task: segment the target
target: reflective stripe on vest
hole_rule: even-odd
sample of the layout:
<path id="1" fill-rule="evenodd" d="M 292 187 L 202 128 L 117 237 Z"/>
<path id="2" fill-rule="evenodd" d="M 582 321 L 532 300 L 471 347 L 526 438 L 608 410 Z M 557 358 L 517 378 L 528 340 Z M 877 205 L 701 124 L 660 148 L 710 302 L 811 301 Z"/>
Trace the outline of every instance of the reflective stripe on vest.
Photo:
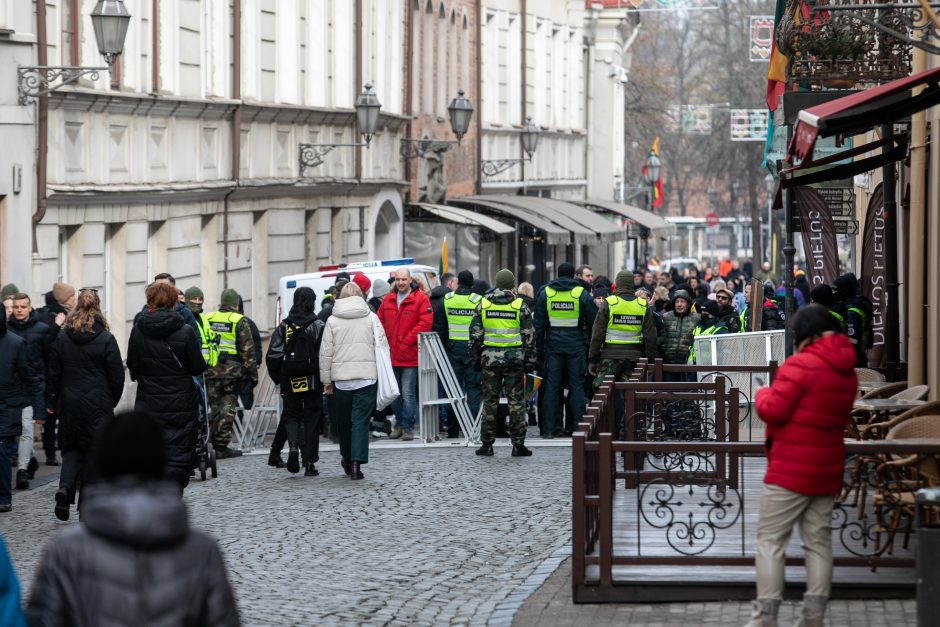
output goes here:
<path id="1" fill-rule="evenodd" d="M 584 290 L 582 286 L 577 286 L 567 291 L 560 291 L 550 287 L 545 288 L 547 312 L 551 328 L 574 328 L 578 326 L 580 310 L 580 297 Z"/>
<path id="2" fill-rule="evenodd" d="M 687 363 L 690 364 L 696 364 L 696 358 L 694 338 L 698 336 L 706 336 L 715 335 L 723 327 L 716 323 L 702 332 L 701 327 L 697 326 L 693 329 L 692 335 L 693 339 L 692 345 L 690 349 L 690 354 Z"/>
<path id="3" fill-rule="evenodd" d="M 205 313 L 201 313 L 197 315 L 197 326 L 199 330 L 202 354 L 207 364 L 211 367 L 217 365 L 219 353 L 219 344 L 216 337 L 216 333 L 212 329 L 209 321 Z"/>
<path id="4" fill-rule="evenodd" d="M 832 310 L 828 310 L 830 314 L 838 321 L 843 332 L 845 332 L 847 328 L 847 324 L 844 318 L 838 313 Z M 849 310 L 852 311 L 852 309 Z"/>
<path id="5" fill-rule="evenodd" d="M 647 309 L 645 302 L 639 299 L 628 301 L 615 296 L 610 296 L 605 299 L 609 307 L 609 315 L 605 343 L 617 345 L 642 344 L 642 328 Z"/>
<path id="6" fill-rule="evenodd" d="M 481 303 L 481 317 L 484 333 L 483 345 L 489 347 L 509 348 L 522 346 L 521 325 L 521 309 L 523 302 L 521 298 L 517 298 L 508 304 L 496 304 L 484 297 Z"/>
<path id="7" fill-rule="evenodd" d="M 747 322 L 748 315 L 747 317 L 748 310 L 745 306 L 740 313 L 739 318 L 739 332 L 746 332 Z"/>
<path id="8" fill-rule="evenodd" d="M 235 312 L 224 312 L 218 311 L 207 314 L 207 319 L 210 324 L 210 328 L 220 336 L 219 348 L 220 352 L 230 355 L 237 355 L 236 336 L 236 325 L 245 316 Z"/>
<path id="9" fill-rule="evenodd" d="M 458 341 L 469 341 L 469 330 L 472 319 L 475 314 L 477 305 L 483 297 L 477 294 L 458 294 L 453 291 L 444 296 L 443 305 L 448 325 L 448 339 Z"/>

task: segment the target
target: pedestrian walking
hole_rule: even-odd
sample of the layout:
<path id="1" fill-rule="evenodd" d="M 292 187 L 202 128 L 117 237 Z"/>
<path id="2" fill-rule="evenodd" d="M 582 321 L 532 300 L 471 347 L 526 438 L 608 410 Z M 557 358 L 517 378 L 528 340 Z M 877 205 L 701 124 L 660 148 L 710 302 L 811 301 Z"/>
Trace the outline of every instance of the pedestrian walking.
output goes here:
<path id="1" fill-rule="evenodd" d="M 441 308 L 434 312 L 434 329 L 439 334 L 457 381 L 467 398 L 467 402 L 470 413 L 474 418 L 478 414 L 480 405 L 481 383 L 480 374 L 472 365 L 469 352 L 470 326 L 477 307 L 482 297 L 472 292 L 474 277 L 470 271 L 464 270 L 458 273 L 454 283 L 454 289 L 442 298 Z M 459 436 L 460 428 L 452 411 L 444 429 L 449 437 L 455 438 Z"/>
<path id="2" fill-rule="evenodd" d="M 7 332 L 7 321 L 4 316 L 0 321 L 0 513 L 12 511 L 12 464 L 18 439 L 22 431 L 22 412 L 40 392 L 41 382 L 34 366 L 29 359 L 29 354 L 25 341 L 16 335 Z"/>
<path id="3" fill-rule="evenodd" d="M 363 479 L 362 466 L 368 463 L 369 421 L 376 406 L 378 371 L 376 363 L 376 346 L 387 348 L 388 344 L 384 330 L 377 316 L 371 312 L 358 286 L 351 282 L 343 288 L 324 329 L 319 355 L 319 371 L 325 394 L 333 397 L 332 410 L 339 437 L 342 467 L 346 475 L 355 480 Z"/>
<path id="4" fill-rule="evenodd" d="M 283 423 L 289 447 L 287 470 L 292 473 L 298 473 L 300 469 L 300 456 L 302 452 L 305 476 L 315 476 L 319 474 L 315 466 L 319 459 L 320 424 L 322 419 L 322 391 L 319 379 L 319 350 L 324 324 L 315 314 L 316 296 L 311 288 L 301 287 L 294 291 L 293 303 L 288 315 L 273 332 L 266 359 L 269 376 L 279 386 L 284 408 L 279 422 Z"/>
<path id="5" fill-rule="evenodd" d="M 195 317 L 203 357 L 209 367 L 214 367 L 218 362 L 220 337 L 212 329 L 203 308 L 204 302 L 204 293 L 199 287 L 193 286 L 184 292 L 185 304 Z"/>
<path id="6" fill-rule="evenodd" d="M 14 295 L 21 293 L 17 286 L 12 283 L 4 285 L 0 290 L 0 302 L 2 302 L 5 310 L 4 315 L 5 318 L 9 318 L 12 314 L 12 301 Z"/>
<path id="7" fill-rule="evenodd" d="M 663 322 L 665 329 L 665 338 L 660 351 L 664 363 L 687 365 L 694 337 L 693 333 L 700 320 L 700 314 L 691 311 L 692 299 L 687 291 L 679 289 L 674 294 L 672 302 L 672 310 L 663 314 Z M 682 373 L 666 373 L 667 380 L 680 381 L 686 380 Z"/>
<path id="8" fill-rule="evenodd" d="M 507 397 L 513 457 L 527 457 L 533 454 L 525 445 L 526 426 L 526 411 L 524 397 L 526 372 L 532 372 L 537 364 L 535 329 L 530 310 L 514 292 L 515 277 L 509 269 L 502 269 L 496 274 L 494 290 L 480 301 L 471 323 L 469 352 L 471 361 L 482 374 L 482 391 L 483 421 L 481 431 L 482 446 L 476 451 L 477 455 L 492 456 L 496 432 L 497 409 L 502 396 Z"/>
<path id="9" fill-rule="evenodd" d="M 533 316 L 538 354 L 544 384 L 542 390 L 545 401 L 542 406 L 540 435 L 544 438 L 552 438 L 573 433 L 574 424 L 582 416 L 585 405 L 583 381 L 587 366 L 587 348 L 597 311 L 592 295 L 575 278 L 575 268 L 571 263 L 565 262 L 557 266 L 558 277 L 540 289 L 537 296 Z M 568 425 L 555 424 L 559 409 L 565 405 L 563 392 L 567 388 Z"/>
<path id="10" fill-rule="evenodd" d="M 858 281 L 853 273 L 847 273 L 837 278 L 833 284 L 834 295 L 837 301 L 832 309 L 843 319 L 847 337 L 854 347 L 856 355 L 856 367 L 868 367 L 867 351 L 873 344 L 873 309 L 872 304 L 864 295 L 860 294 Z"/>
<path id="11" fill-rule="evenodd" d="M 243 414 L 243 410 L 252 408 L 254 403 L 254 389 L 257 382 L 257 375 L 254 380 L 246 372 L 240 380 L 237 387 L 238 391 L 237 395 L 240 402 L 238 413 L 240 419 Z M 255 358 L 255 362 L 259 368 L 263 360 L 263 345 L 260 331 L 256 323 L 244 313 L 244 300 L 239 296 L 237 312 L 243 315 L 243 319 L 248 325 L 251 334 Z"/>
<path id="12" fill-rule="evenodd" d="M 138 316 L 130 336 L 126 362 L 132 379 L 138 383 L 135 410 L 149 413 L 160 426 L 167 446 L 167 478 L 178 483 L 182 490 L 188 485 L 193 464 L 196 441 L 196 422 L 199 410 L 199 392 L 193 378 L 202 374 L 208 368 L 201 352 L 198 338 L 176 310 L 177 296 L 175 288 L 165 283 L 153 283 L 147 289 L 147 309 Z"/>
<path id="13" fill-rule="evenodd" d="M 206 390 L 210 407 L 210 423 L 211 441 L 217 457 L 222 459 L 241 455 L 241 451 L 228 447 L 233 435 L 234 423 L 239 389 L 242 379 L 247 378 L 252 389 L 257 385 L 258 373 L 254 342 L 250 326 L 243 314 L 238 312 L 240 297 L 234 289 L 226 289 L 221 294 L 219 311 L 209 313 L 206 317 L 212 329 L 219 337 L 219 359 L 217 365 L 206 371 Z"/>
<path id="14" fill-rule="evenodd" d="M 382 302 L 389 292 L 390 290 L 390 286 L 387 280 L 379 278 L 372 281 L 372 297 L 368 299 L 368 303 L 373 312 L 376 313 Z"/>
<path id="15" fill-rule="evenodd" d="M 122 397 L 125 379 L 122 357 L 116 340 L 110 332 L 107 320 L 101 311 L 98 293 L 92 289 L 81 289 L 78 294 L 77 303 L 51 347 L 49 363 L 49 377 L 46 403 L 59 415 L 59 441 L 62 452 L 62 465 L 54 511 L 57 518 L 64 521 L 70 517 L 69 509 L 80 487 L 82 496 L 95 479 L 92 457 L 95 437 L 102 424 L 113 417 L 113 411 Z"/>
<path id="16" fill-rule="evenodd" d="M 857 391 L 854 350 L 846 335 L 840 334 L 840 324 L 820 305 L 812 304 L 797 312 L 791 323 L 795 353 L 778 368 L 771 385 L 756 391 L 755 405 L 758 415 L 766 424 L 766 446 L 767 466 L 761 498 L 756 550 L 757 598 L 749 627 L 774 626 L 784 590 L 786 550 L 793 529 L 798 523 L 806 560 L 806 589 L 803 600 L 801 625 L 808 627 L 822 626 L 832 578 L 831 519 L 835 495 L 841 490 L 845 466 L 844 432 Z"/>
<path id="17" fill-rule="evenodd" d="M 647 304 L 636 297 L 633 279 L 636 275 L 627 270 L 621 270 L 616 277 L 615 294 L 606 298 L 600 306 L 593 327 L 588 353 L 589 372 L 594 376 L 594 388 L 598 388 L 605 377 L 612 375 L 618 381 L 626 381 L 639 359 L 643 357 L 652 359 L 656 356 L 657 334 L 655 322 L 648 312 Z M 618 434 L 623 430 L 623 415 L 622 396 L 614 395 Z"/>
<path id="18" fill-rule="evenodd" d="M 49 328 L 49 342 L 54 341 L 65 322 L 68 315 L 76 303 L 77 293 L 74 287 L 66 283 L 55 282 L 51 291 L 44 295 L 46 306 L 37 311 L 39 321 L 45 323 Z M 45 465 L 58 467 L 59 463 L 56 457 L 57 443 L 56 435 L 58 416 L 54 413 L 47 413 L 42 424 L 42 445 L 45 455 Z"/>
<path id="19" fill-rule="evenodd" d="M 176 282 L 174 277 L 168 273 L 159 273 L 154 278 L 153 283 L 163 283 L 171 285 L 176 289 L 177 297 L 177 301 L 175 305 L 175 309 L 182 317 L 185 323 L 191 327 L 198 336 L 199 332 L 198 326 L 194 315 L 185 303 L 185 294 L 181 293 L 176 287 Z M 147 309 L 146 303 L 142 311 Z"/>
<path id="20" fill-rule="evenodd" d="M 34 441 L 34 422 L 43 425 L 47 416 L 45 397 L 47 378 L 46 374 L 49 360 L 50 328 L 44 323 L 39 321 L 38 314 L 33 310 L 29 296 L 23 292 L 12 295 L 12 313 L 7 322 L 7 331 L 20 337 L 25 341 L 30 361 L 40 381 L 40 391 L 22 411 L 22 431 L 18 446 L 18 460 L 16 476 L 16 489 L 28 489 L 30 480 L 38 468 L 38 463 L 33 455 Z M 53 447 L 52 456 L 56 453 Z"/>
<path id="21" fill-rule="evenodd" d="M 27 607 L 27 617 L 31 626 L 157 625 L 230 627 L 239 625 L 238 611 L 221 551 L 215 539 L 190 527 L 186 509 L 175 484 L 163 481 L 168 453 L 159 425 L 145 413 L 120 414 L 102 425 L 96 443 L 95 465 L 99 481 L 88 493 L 80 523 L 63 530 L 47 542 L 38 565 Z"/>
<path id="22" fill-rule="evenodd" d="M 383 326 L 390 348 L 392 364 L 401 395 L 391 404 L 397 422 L 389 438 L 401 438 L 407 441 L 412 440 L 417 408 L 417 398 L 418 334 L 431 331 L 433 323 L 433 312 L 428 298 L 413 279 L 408 268 L 399 268 L 395 273 L 394 289 L 386 296 L 378 310 L 377 315 Z"/>

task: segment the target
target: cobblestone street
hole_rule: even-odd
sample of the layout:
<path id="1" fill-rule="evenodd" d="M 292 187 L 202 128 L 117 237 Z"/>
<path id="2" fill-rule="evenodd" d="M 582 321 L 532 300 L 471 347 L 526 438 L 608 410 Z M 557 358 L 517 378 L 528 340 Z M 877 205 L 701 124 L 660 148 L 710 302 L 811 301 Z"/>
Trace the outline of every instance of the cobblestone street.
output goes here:
<path id="1" fill-rule="evenodd" d="M 505 623 L 561 560 L 545 560 L 567 545 L 570 525 L 570 448 L 539 447 L 529 459 L 511 458 L 509 447 L 498 447 L 494 458 L 479 458 L 468 448 L 393 450 L 374 447 L 362 482 L 351 482 L 342 474 L 337 451 L 321 454 L 320 477 L 308 478 L 267 467 L 265 454 L 221 461 L 219 479 L 192 483 L 185 496 L 194 525 L 213 534 L 222 545 L 245 625 L 388 624 L 392 625 Z M 2 531 L 24 589 L 28 593 L 42 543 L 61 526 L 77 522 L 59 523 L 53 516 L 54 481 L 14 495 L 14 511 L 2 517 Z"/>

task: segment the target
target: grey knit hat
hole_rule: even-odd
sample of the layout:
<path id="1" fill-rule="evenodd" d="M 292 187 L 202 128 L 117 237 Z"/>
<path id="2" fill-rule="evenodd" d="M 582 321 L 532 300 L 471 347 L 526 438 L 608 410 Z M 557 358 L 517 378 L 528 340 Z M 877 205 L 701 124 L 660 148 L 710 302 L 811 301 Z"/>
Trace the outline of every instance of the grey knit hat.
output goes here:
<path id="1" fill-rule="evenodd" d="M 383 298 L 387 295 L 390 290 L 390 286 L 386 280 L 382 278 L 379 278 L 372 281 L 372 293 L 373 297 L 379 298 Z"/>

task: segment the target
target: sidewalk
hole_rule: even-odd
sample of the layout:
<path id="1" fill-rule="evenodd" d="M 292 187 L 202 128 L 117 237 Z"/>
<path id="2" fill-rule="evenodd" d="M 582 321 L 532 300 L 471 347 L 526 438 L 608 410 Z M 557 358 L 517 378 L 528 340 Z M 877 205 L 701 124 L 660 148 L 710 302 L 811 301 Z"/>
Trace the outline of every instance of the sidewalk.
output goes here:
<path id="1" fill-rule="evenodd" d="M 750 604 L 739 602 L 710 602 L 643 604 L 574 604 L 571 599 L 571 561 L 569 557 L 516 612 L 511 624 L 520 627 L 544 627 L 573 625 L 651 627 L 674 627 L 696 625 L 731 627 L 746 625 L 750 616 Z M 826 623 L 830 627 L 896 627 L 916 625 L 916 600 L 837 600 L 830 603 Z M 782 605 L 778 621 L 781 626 L 795 624 L 799 617 L 799 603 L 787 601 Z"/>

